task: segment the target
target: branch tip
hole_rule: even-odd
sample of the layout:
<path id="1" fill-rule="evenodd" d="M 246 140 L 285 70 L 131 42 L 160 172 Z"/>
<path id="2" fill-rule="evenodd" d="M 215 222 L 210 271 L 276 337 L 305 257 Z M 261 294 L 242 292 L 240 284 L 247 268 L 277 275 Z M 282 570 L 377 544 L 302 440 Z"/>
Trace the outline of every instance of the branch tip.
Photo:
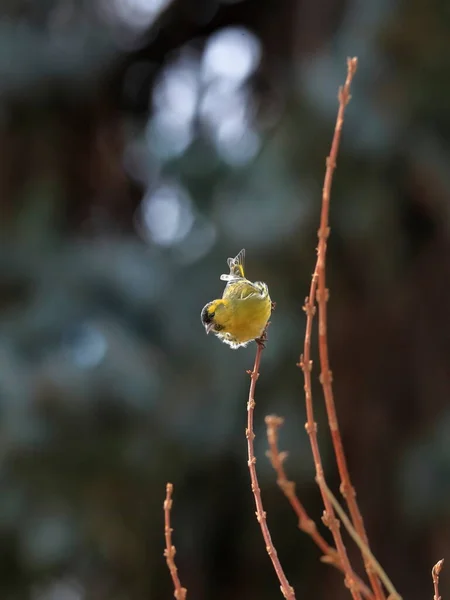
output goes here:
<path id="1" fill-rule="evenodd" d="M 164 527 L 166 547 L 164 551 L 164 555 L 172 580 L 174 588 L 174 597 L 178 600 L 185 600 L 187 595 L 187 589 L 182 587 L 178 576 L 177 569 L 174 559 L 176 553 L 176 549 L 172 542 L 171 534 L 173 530 L 171 527 L 171 515 L 172 503 L 173 483 L 166 483 L 166 497 L 163 505 L 164 513 L 165 529 Z"/>
<path id="2" fill-rule="evenodd" d="M 432 577 L 434 589 L 434 595 L 433 600 L 441 600 L 441 597 L 439 591 L 439 577 L 444 563 L 444 559 L 441 559 L 433 566 L 432 571 Z"/>

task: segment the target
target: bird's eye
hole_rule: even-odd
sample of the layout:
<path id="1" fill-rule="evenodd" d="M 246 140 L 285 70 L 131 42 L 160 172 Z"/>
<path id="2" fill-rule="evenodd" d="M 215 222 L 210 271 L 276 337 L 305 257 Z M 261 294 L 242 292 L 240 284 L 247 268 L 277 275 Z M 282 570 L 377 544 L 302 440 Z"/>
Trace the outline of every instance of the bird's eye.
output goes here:
<path id="1" fill-rule="evenodd" d="M 210 319 L 214 318 L 215 314 L 215 310 L 214 312 L 209 312 L 208 314 L 209 318 L 212 318 Z"/>
<path id="2" fill-rule="evenodd" d="M 201 316 L 201 320 L 203 324 L 209 324 L 212 320 L 215 314 L 215 312 L 210 313 L 209 310 L 208 306 L 205 306 L 202 311 Z"/>

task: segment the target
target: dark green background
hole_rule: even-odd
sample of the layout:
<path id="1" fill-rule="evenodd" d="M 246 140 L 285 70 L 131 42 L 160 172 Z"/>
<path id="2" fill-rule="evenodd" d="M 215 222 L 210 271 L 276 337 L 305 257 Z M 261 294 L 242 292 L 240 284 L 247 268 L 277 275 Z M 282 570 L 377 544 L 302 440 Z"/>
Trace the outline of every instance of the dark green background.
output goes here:
<path id="1" fill-rule="evenodd" d="M 221 292 L 226 259 L 246 247 L 249 278 L 266 281 L 277 304 L 262 365 L 255 418 L 257 467 L 274 543 L 298 598 L 348 598 L 340 574 L 319 562 L 319 551 L 300 531 L 265 456 L 264 415 L 277 412 L 286 418 L 280 444 L 291 453 L 286 466 L 307 509 L 319 524 L 322 510 L 306 434 L 302 376 L 296 365 L 303 342 L 305 320 L 302 309 L 314 263 L 322 182 L 337 109 L 337 88 L 345 79 L 346 57 L 357 55 L 360 62 L 347 117 L 332 197 L 329 255 L 330 348 L 338 414 L 349 463 L 374 551 L 405 599 L 432 598 L 431 567 L 440 557 L 450 558 L 450 176 L 450 5 L 447 1 L 321 0 L 174 0 L 152 17 L 150 1 L 2 0 L 0 12 L 0 593 L 3 600 L 162 600 L 174 594 L 163 557 L 163 503 L 166 480 L 175 483 L 174 526 L 179 572 L 192 600 L 269 599 L 282 597 L 256 522 L 247 469 L 245 437 L 246 399 L 255 345 L 235 352 L 204 332 L 199 319 L 202 306 Z M 240 82 L 202 80 L 204 51 L 229 26 L 245 41 L 259 39 L 261 58 Z M 339 489 L 316 376 L 315 394 L 321 446 L 330 484 Z M 207 106 L 232 135 L 224 155 L 204 117 Z M 444 568 L 441 592 L 450 589 L 450 578 Z M 241 153 L 260 137 L 246 161 Z M 228 66 L 243 66 L 238 52 Z M 191 144 L 182 145 L 187 130 Z"/>

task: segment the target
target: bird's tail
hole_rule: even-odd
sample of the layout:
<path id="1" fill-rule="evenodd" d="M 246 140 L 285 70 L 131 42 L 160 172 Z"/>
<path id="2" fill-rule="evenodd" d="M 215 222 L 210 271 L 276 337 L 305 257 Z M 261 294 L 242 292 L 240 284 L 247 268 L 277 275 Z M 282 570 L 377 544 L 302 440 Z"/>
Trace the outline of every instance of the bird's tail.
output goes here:
<path id="1" fill-rule="evenodd" d="M 242 249 L 235 258 L 228 258 L 227 261 L 230 270 L 229 274 L 222 274 L 220 277 L 221 280 L 229 282 L 245 278 L 244 271 L 245 249 Z"/>

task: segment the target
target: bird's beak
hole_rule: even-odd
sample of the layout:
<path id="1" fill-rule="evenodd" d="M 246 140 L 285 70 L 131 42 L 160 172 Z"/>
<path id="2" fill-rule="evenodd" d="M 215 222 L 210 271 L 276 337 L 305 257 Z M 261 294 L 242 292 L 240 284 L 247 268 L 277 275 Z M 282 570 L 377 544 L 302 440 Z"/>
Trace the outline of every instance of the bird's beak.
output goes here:
<path id="1" fill-rule="evenodd" d="M 215 324 L 211 322 L 211 323 L 206 324 L 205 326 L 206 334 L 209 334 L 212 329 L 213 329 L 214 325 Z"/>

